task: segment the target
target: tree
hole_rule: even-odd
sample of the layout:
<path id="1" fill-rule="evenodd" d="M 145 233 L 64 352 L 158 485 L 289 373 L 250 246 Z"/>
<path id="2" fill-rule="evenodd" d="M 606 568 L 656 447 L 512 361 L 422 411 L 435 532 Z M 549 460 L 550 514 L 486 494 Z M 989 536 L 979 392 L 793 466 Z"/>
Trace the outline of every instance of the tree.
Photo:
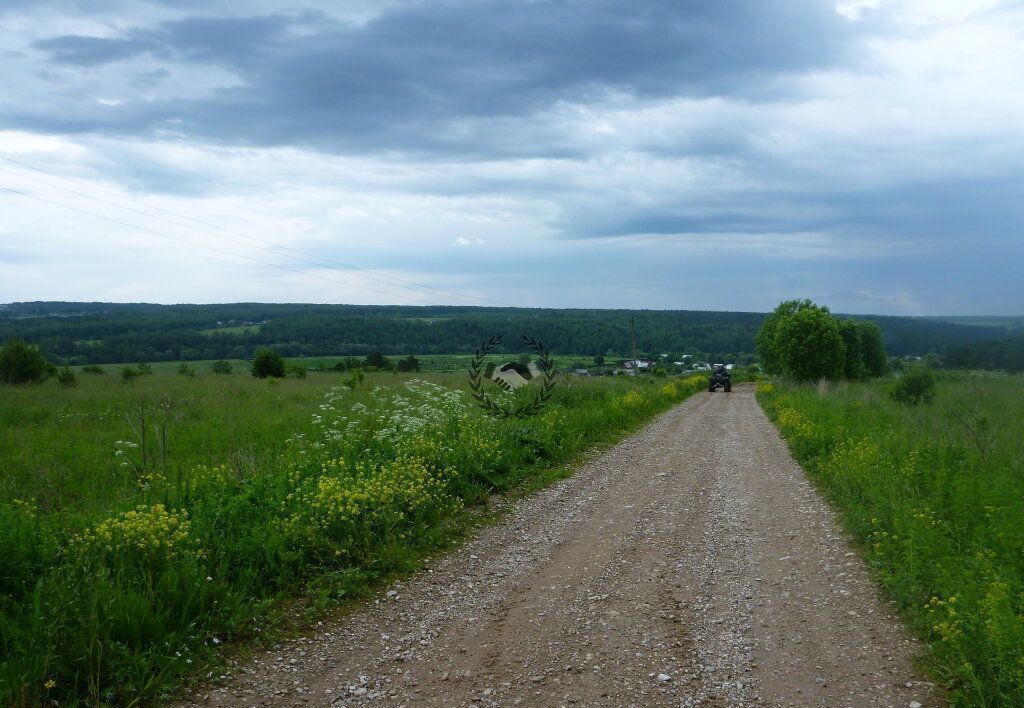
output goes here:
<path id="1" fill-rule="evenodd" d="M 605 362 L 605 357 L 601 355 L 594 356 L 594 362 L 595 366 L 600 367 L 604 366 Z"/>
<path id="2" fill-rule="evenodd" d="M 881 328 L 875 323 L 864 320 L 858 320 L 857 324 L 860 334 L 861 357 L 868 376 L 873 377 L 880 377 L 888 372 L 887 358 Z"/>
<path id="3" fill-rule="evenodd" d="M 0 383 L 9 384 L 19 384 L 36 383 L 42 381 L 50 369 L 50 365 L 38 348 L 17 339 L 12 339 L 0 348 Z"/>
<path id="4" fill-rule="evenodd" d="M 254 353 L 252 365 L 252 375 L 261 378 L 284 378 L 286 371 L 284 359 L 275 351 L 267 347 L 260 347 Z"/>
<path id="5" fill-rule="evenodd" d="M 839 331 L 844 343 L 845 350 L 843 374 L 848 380 L 863 380 L 868 378 L 868 371 L 864 361 L 861 330 L 856 320 L 843 319 L 838 321 Z"/>
<path id="6" fill-rule="evenodd" d="M 213 373 L 220 374 L 231 374 L 233 370 L 232 364 L 226 360 L 220 360 L 213 363 L 212 368 Z"/>
<path id="7" fill-rule="evenodd" d="M 784 373 L 780 359 L 780 353 L 777 348 L 776 333 L 782 320 L 800 310 L 815 307 L 809 299 L 785 301 L 781 303 L 765 319 L 755 338 L 755 347 L 762 367 L 767 373 L 774 374 Z"/>
<path id="8" fill-rule="evenodd" d="M 774 340 L 775 365 L 785 374 L 799 381 L 806 382 L 820 379 L 839 380 L 843 375 L 845 359 L 845 347 L 838 323 L 829 313 L 827 309 L 812 306 L 800 308 L 783 318 L 777 324 Z"/>

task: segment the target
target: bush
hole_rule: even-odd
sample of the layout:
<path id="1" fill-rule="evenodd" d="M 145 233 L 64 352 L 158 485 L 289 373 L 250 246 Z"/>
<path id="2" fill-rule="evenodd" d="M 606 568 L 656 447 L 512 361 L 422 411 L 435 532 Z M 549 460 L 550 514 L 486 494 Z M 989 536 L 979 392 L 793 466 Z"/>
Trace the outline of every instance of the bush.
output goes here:
<path id="1" fill-rule="evenodd" d="M 132 383 L 140 374 L 138 369 L 126 366 L 121 369 L 121 378 L 124 383 Z"/>
<path id="2" fill-rule="evenodd" d="M 416 357 L 411 355 L 404 359 L 399 361 L 396 366 L 396 370 L 400 372 L 419 372 L 421 368 L 420 363 Z"/>
<path id="3" fill-rule="evenodd" d="M 97 365 L 88 365 L 82 367 L 81 372 L 84 373 L 97 375 L 101 375 L 106 373 L 104 369 Z"/>
<path id="4" fill-rule="evenodd" d="M 212 372 L 216 374 L 233 374 L 233 369 L 232 364 L 226 360 L 220 360 L 213 363 L 212 368 Z"/>
<path id="5" fill-rule="evenodd" d="M 295 364 L 287 367 L 289 372 L 296 378 L 304 379 L 307 375 L 308 370 L 306 366 L 302 365 Z"/>
<path id="6" fill-rule="evenodd" d="M 890 396 L 896 401 L 909 405 L 916 405 L 922 402 L 926 403 L 933 399 L 936 381 L 933 372 L 921 365 L 917 365 L 905 369 L 900 379 L 897 380 L 890 392 Z"/>
<path id="7" fill-rule="evenodd" d="M 254 354 L 252 365 L 252 375 L 259 378 L 283 378 L 286 373 L 286 368 L 284 360 L 277 352 L 272 349 L 265 347 L 260 347 Z"/>
<path id="8" fill-rule="evenodd" d="M 178 368 L 178 374 L 190 377 L 194 377 L 195 373 L 194 369 L 185 362 L 182 362 Z"/>
<path id="9" fill-rule="evenodd" d="M 142 362 L 137 364 L 137 371 L 138 375 L 152 375 L 153 372 L 150 364 Z"/>
<path id="10" fill-rule="evenodd" d="M 9 384 L 18 384 L 37 383 L 43 380 L 47 374 L 50 366 L 37 347 L 28 344 L 20 340 L 12 339 L 0 348 L 0 383 Z"/>
<path id="11" fill-rule="evenodd" d="M 365 366 L 367 370 L 372 371 L 380 370 L 385 371 L 391 370 L 393 366 L 389 358 L 378 352 L 379 353 L 372 353 L 365 358 Z"/>
<path id="12" fill-rule="evenodd" d="M 60 385 L 67 387 L 73 387 L 77 385 L 77 379 L 76 375 L 68 366 L 64 366 L 62 369 L 58 370 L 57 376 L 57 380 Z"/>

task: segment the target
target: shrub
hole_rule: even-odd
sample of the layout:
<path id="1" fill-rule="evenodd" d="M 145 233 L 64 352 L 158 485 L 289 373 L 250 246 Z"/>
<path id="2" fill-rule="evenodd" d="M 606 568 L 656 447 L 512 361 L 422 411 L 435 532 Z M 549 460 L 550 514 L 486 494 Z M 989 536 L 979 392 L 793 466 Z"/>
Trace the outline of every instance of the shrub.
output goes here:
<path id="1" fill-rule="evenodd" d="M 67 387 L 73 387 L 77 385 L 77 379 L 76 375 L 68 366 L 64 366 L 62 369 L 58 370 L 57 376 L 57 380 L 60 385 Z"/>
<path id="2" fill-rule="evenodd" d="M 82 367 L 81 372 L 91 374 L 97 375 L 101 375 L 106 373 L 104 369 L 97 365 L 88 365 Z"/>
<path id="3" fill-rule="evenodd" d="M 47 361 L 36 347 L 17 339 L 12 339 L 0 348 L 0 383 L 9 384 L 39 383 L 47 374 L 49 366 Z"/>
<path id="4" fill-rule="evenodd" d="M 896 401 L 909 405 L 916 405 L 923 402 L 928 402 L 934 398 L 935 376 L 931 371 L 923 366 L 917 365 L 905 369 L 902 375 L 893 386 L 890 395 Z"/>
<path id="5" fill-rule="evenodd" d="M 286 373 L 286 369 L 284 359 L 275 350 L 265 347 L 259 347 L 254 354 L 252 365 L 252 375 L 259 378 L 283 378 Z"/>
<path id="6" fill-rule="evenodd" d="M 308 370 L 306 366 L 302 365 L 295 364 L 287 367 L 289 373 L 290 373 L 297 378 L 303 379 L 306 378 Z"/>
<path id="7" fill-rule="evenodd" d="M 378 352 L 379 353 L 372 353 L 365 358 L 365 365 L 368 370 L 391 370 L 393 366 L 389 358 Z"/>
<path id="8" fill-rule="evenodd" d="M 140 375 L 137 369 L 128 366 L 124 366 L 121 370 L 120 374 L 123 382 L 126 383 L 131 383 Z"/>
<path id="9" fill-rule="evenodd" d="M 405 359 L 398 362 L 396 366 L 396 370 L 402 372 L 419 372 L 421 368 L 420 362 L 412 354 Z"/>
<path id="10" fill-rule="evenodd" d="M 218 374 L 229 374 L 233 373 L 233 368 L 231 363 L 226 360 L 220 360 L 213 363 L 212 368 L 213 373 Z"/>
<path id="11" fill-rule="evenodd" d="M 185 362 L 182 362 L 178 368 L 178 374 L 190 377 L 194 377 L 195 373 L 194 369 Z"/>
<path id="12" fill-rule="evenodd" d="M 137 363 L 137 371 L 138 375 L 152 375 L 153 372 L 150 364 L 143 362 Z"/>

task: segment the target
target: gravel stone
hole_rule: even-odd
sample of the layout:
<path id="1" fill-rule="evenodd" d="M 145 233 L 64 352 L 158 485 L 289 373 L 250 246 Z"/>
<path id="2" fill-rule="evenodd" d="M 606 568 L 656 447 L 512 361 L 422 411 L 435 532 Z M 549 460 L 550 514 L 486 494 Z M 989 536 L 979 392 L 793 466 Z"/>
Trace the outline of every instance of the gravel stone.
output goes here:
<path id="1" fill-rule="evenodd" d="M 837 523 L 834 511 L 821 499 L 755 401 L 752 386 L 737 384 L 731 393 L 697 394 L 610 450 L 592 454 L 572 476 L 521 500 L 494 500 L 508 513 L 450 554 L 432 559 L 423 571 L 334 620 L 321 623 L 310 635 L 258 655 L 226 680 L 196 690 L 182 706 L 386 706 L 429 705 L 545 706 L 569 704 L 605 706 L 944 706 L 941 694 L 916 674 L 912 660 L 921 648 L 908 637 L 889 605 L 881 601 L 865 567 Z"/>

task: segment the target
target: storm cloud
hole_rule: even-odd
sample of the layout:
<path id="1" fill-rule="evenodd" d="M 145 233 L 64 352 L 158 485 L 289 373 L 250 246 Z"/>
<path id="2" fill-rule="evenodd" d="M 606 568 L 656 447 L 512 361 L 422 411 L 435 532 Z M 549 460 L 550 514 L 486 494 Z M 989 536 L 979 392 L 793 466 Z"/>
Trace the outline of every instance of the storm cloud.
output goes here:
<path id="1" fill-rule="evenodd" d="M 941 301 L 961 312 L 1015 309 L 1002 291 L 1012 269 L 963 274 L 959 306 L 930 274 L 975 267 L 977 249 L 1000 249 L 1004 262 L 1022 264 L 1024 211 L 1024 8 L 1015 2 L 929 3 L 919 0 L 672 2 L 493 1 L 248 3 L 244 12 L 227 3 L 12 1 L 0 2 L 0 51 L 9 69 L 0 81 L 0 154 L 136 199 L 161 199 L 166 206 L 323 254 L 479 295 L 486 287 L 501 287 L 505 298 L 571 305 L 713 306 L 725 299 L 741 309 L 767 309 L 782 297 L 820 294 L 853 311 L 928 312 Z M 516 290 L 517 280 L 554 262 L 579 271 L 545 294 Z M 10 162 L 0 181 L 55 201 L 70 195 Z M 744 261 L 732 277 L 700 271 L 725 252 Z M 0 223 L 0 238 L 17 238 L 33 221 L 16 217 Z M 642 269 L 654 274 L 647 302 L 628 273 Z M 841 274 L 840 281 L 808 276 L 815 269 Z M 220 299 L 235 299 L 219 285 L 204 289 Z M 13 284 L 0 298 L 27 299 Z M 494 263 L 513 270 L 502 285 Z M 926 253 L 928 268 L 906 266 Z M 670 274 L 686 269 L 685 283 Z"/>

